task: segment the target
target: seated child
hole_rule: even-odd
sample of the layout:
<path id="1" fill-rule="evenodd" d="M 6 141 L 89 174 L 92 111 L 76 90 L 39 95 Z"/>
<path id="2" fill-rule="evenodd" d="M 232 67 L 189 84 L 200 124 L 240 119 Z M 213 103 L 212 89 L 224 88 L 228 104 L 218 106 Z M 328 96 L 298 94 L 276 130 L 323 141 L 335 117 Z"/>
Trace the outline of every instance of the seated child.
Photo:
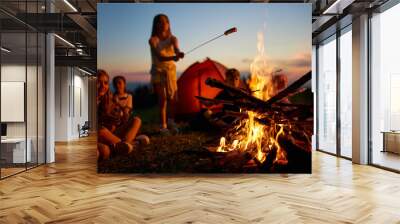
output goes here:
<path id="1" fill-rule="evenodd" d="M 109 88 L 109 75 L 103 70 L 99 70 L 97 76 L 97 102 L 98 122 L 99 126 L 98 133 L 98 147 L 99 159 L 108 159 L 110 155 L 121 154 L 130 154 L 134 149 L 134 142 L 141 125 L 141 121 L 139 117 L 126 116 L 120 105 L 113 100 L 113 95 Z M 147 138 L 141 141 L 147 144 L 149 143 L 149 139 Z"/>
<path id="2" fill-rule="evenodd" d="M 129 117 L 130 116 L 133 109 L 133 99 L 132 95 L 127 92 L 126 89 L 126 81 L 125 77 L 121 76 L 117 76 L 113 78 L 113 84 L 115 91 L 113 98 L 114 102 L 118 104 L 122 110 L 123 113 L 125 117 Z"/>
<path id="3" fill-rule="evenodd" d="M 206 126 L 211 125 L 223 129 L 231 127 L 237 119 L 235 116 L 230 115 L 230 113 L 236 113 L 240 112 L 240 107 L 233 105 L 224 104 L 221 112 L 214 113 L 209 109 L 203 109 L 200 113 L 200 115 L 193 124 L 194 126 L 202 129 Z M 238 70 L 234 69 L 228 69 L 225 75 L 226 77 L 225 82 L 229 85 L 235 87 L 239 87 L 240 83 L 240 74 Z M 232 101 L 236 99 L 229 91 L 223 90 L 213 99 L 221 100 Z M 208 105 L 204 101 L 203 104 Z"/>

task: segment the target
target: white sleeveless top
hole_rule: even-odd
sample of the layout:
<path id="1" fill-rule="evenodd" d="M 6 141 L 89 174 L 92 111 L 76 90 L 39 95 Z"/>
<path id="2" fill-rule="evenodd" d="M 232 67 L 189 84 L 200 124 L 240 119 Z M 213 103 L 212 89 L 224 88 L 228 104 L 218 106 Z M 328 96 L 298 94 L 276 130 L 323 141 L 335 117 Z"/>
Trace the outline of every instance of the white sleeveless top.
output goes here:
<path id="1" fill-rule="evenodd" d="M 132 95 L 127 93 L 126 93 L 122 96 L 118 96 L 116 93 L 114 96 L 114 100 L 117 104 L 123 108 L 127 107 L 131 109 L 132 109 Z"/>
<path id="2" fill-rule="evenodd" d="M 156 50 L 158 51 L 161 56 L 168 57 L 175 56 L 175 52 L 173 44 L 173 38 L 175 38 L 171 35 L 170 37 L 164 40 L 159 40 L 159 41 L 156 46 Z M 175 65 L 174 61 L 159 61 L 159 60 L 155 54 L 151 51 L 152 64 L 152 68 L 151 71 L 153 71 L 156 69 L 167 69 Z"/>

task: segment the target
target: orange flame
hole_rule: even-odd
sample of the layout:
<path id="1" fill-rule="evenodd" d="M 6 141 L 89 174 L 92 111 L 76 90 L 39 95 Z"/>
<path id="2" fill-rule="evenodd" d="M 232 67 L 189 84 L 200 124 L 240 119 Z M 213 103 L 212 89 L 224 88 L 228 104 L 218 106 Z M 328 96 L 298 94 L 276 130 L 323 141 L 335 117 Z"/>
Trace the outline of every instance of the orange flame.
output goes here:
<path id="1" fill-rule="evenodd" d="M 241 124 L 236 128 L 241 128 L 244 130 L 245 136 L 239 140 L 234 138 L 232 144 L 227 144 L 225 137 L 221 137 L 219 146 L 217 150 L 219 152 L 225 152 L 234 150 L 247 151 L 251 151 L 256 150 L 255 158 L 262 163 L 266 160 L 267 153 L 274 147 L 275 147 L 277 151 L 276 157 L 274 161 L 283 164 L 287 163 L 286 157 L 286 153 L 279 144 L 278 141 L 279 136 L 284 135 L 283 124 L 277 124 L 280 128 L 276 134 L 276 128 L 273 123 L 270 127 L 260 124 L 254 120 L 260 116 L 255 112 L 251 111 L 247 111 L 248 118 L 242 122 L 246 122 Z M 265 54 L 264 43 L 264 35 L 262 32 L 258 32 L 257 37 L 257 54 L 250 66 L 250 77 L 248 84 L 253 96 L 266 101 L 274 95 L 274 86 L 272 82 L 272 68 L 268 66 Z"/>

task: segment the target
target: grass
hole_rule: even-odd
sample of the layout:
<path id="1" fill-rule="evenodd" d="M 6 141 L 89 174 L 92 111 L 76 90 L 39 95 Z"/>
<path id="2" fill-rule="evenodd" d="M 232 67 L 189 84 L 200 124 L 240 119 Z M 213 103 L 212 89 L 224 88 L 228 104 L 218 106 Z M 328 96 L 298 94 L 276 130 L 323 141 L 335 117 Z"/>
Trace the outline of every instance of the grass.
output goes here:
<path id="1" fill-rule="evenodd" d="M 134 152 L 128 155 L 117 155 L 106 161 L 100 161 L 98 164 L 98 171 L 102 173 L 232 173 L 255 172 L 260 172 L 260 170 L 247 170 L 238 162 L 226 162 L 222 163 L 218 156 L 208 151 L 206 147 L 219 145 L 219 139 L 223 134 L 214 130 L 215 128 L 209 127 L 203 130 L 197 130 L 188 123 L 178 123 L 180 133 L 176 135 L 164 136 L 159 134 L 159 115 L 158 108 L 156 105 L 152 107 L 138 109 L 133 113 L 142 119 L 142 126 L 139 134 L 147 134 L 150 138 L 151 144 L 146 146 L 137 147 Z M 263 172 L 309 172 L 311 165 L 311 156 L 310 152 L 304 152 L 294 149 L 287 152 L 290 159 L 288 166 L 278 170 L 263 170 Z M 294 103 L 307 103 L 312 96 L 310 91 L 306 91 L 293 97 Z"/>
<path id="2" fill-rule="evenodd" d="M 141 108 L 134 111 L 134 113 L 135 115 L 140 117 L 142 121 L 143 124 L 155 124 L 159 123 L 159 115 L 158 106 L 156 105 L 148 108 Z"/>

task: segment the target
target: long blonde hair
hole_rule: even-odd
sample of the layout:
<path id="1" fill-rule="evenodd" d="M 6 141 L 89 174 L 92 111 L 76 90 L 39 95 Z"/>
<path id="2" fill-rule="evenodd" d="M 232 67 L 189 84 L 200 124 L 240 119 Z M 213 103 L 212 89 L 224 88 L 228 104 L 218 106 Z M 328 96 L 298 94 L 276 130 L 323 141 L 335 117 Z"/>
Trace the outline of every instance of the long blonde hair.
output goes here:
<path id="1" fill-rule="evenodd" d="M 97 87 L 98 107 L 98 112 L 102 113 L 103 112 L 107 112 L 112 102 L 113 95 L 109 87 L 108 88 L 107 92 L 102 96 L 99 96 L 99 86 Z M 99 77 L 102 76 L 106 76 L 107 78 L 107 80 L 109 80 L 109 76 L 107 72 L 105 70 L 99 69 L 97 72 L 97 80 L 99 80 Z"/>
<path id="2" fill-rule="evenodd" d="M 168 36 L 170 36 L 172 35 L 170 22 L 168 16 L 164 14 L 158 14 L 154 17 L 153 21 L 151 37 L 158 36 L 160 31 L 157 30 L 161 21 L 161 18 L 164 17 L 167 21 L 169 25 L 168 30 Z"/>

